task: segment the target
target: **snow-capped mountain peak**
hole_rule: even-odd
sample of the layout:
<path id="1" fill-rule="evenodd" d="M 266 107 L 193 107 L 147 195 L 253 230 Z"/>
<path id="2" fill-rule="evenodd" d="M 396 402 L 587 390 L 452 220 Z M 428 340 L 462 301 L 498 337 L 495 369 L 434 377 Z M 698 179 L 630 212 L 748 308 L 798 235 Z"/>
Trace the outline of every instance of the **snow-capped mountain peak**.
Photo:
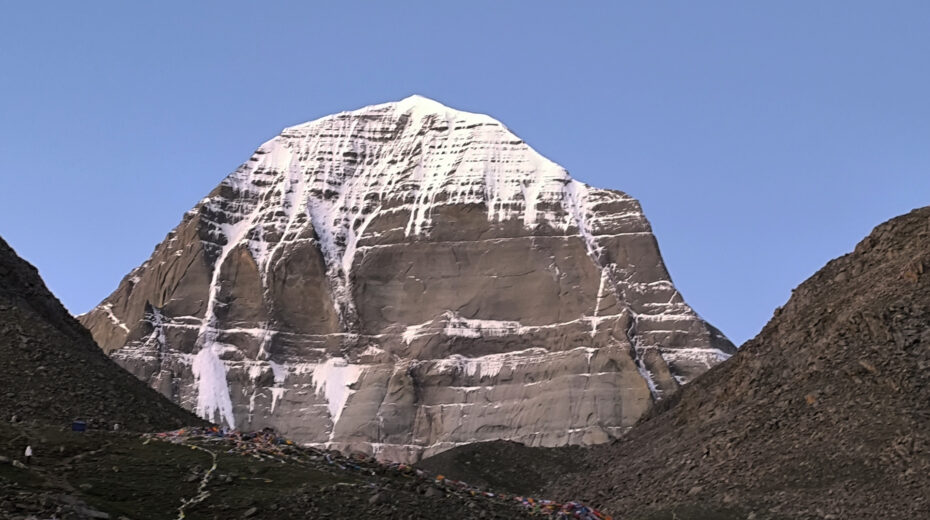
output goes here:
<path id="1" fill-rule="evenodd" d="M 629 427 L 651 403 L 730 354 L 734 347 L 687 306 L 668 278 L 648 223 L 637 201 L 622 192 L 592 188 L 576 180 L 490 116 L 454 110 L 420 95 L 337 114 L 291 127 L 265 143 L 191 211 L 145 263 L 126 277 L 115 293 L 82 318 L 101 345 L 135 373 L 202 416 L 244 429 L 270 425 L 307 442 L 370 450 L 385 457 L 408 460 L 472 440 L 508 438 L 541 445 L 602 442 Z"/>

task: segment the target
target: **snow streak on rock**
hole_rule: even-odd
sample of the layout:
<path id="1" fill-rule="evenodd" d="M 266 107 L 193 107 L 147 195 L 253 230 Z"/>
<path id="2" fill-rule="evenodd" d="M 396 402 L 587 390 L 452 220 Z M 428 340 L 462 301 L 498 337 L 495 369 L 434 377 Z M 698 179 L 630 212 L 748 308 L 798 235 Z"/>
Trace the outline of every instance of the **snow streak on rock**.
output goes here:
<path id="1" fill-rule="evenodd" d="M 329 413 L 335 426 L 338 421 L 345 404 L 352 392 L 349 386 L 354 385 L 363 371 L 359 365 L 349 365 L 344 358 L 331 358 L 316 366 L 313 371 L 313 383 L 318 392 L 322 393 L 327 400 Z"/>
<path id="2" fill-rule="evenodd" d="M 235 428 L 235 421 L 232 410 L 232 405 L 226 379 L 226 370 L 215 349 L 215 344 L 211 344 L 202 348 L 193 360 L 193 371 L 198 383 L 198 396 L 196 408 L 197 414 L 206 419 L 214 421 L 223 421 L 229 428 Z"/>

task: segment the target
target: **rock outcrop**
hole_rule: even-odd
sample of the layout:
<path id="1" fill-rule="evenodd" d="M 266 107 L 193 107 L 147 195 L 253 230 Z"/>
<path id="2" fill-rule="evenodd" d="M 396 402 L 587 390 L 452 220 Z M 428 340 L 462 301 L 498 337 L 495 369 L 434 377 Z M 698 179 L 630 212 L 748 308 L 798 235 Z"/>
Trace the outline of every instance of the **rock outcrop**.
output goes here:
<path id="1" fill-rule="evenodd" d="M 146 431 L 175 428 L 187 424 L 199 424 L 203 421 L 166 399 L 126 372 L 104 354 L 94 342 L 89 332 L 77 322 L 48 290 L 34 267 L 19 257 L 5 241 L 0 238 L 0 421 L 14 423 L 68 425 L 75 419 L 83 419 L 93 426 L 106 427 L 119 423 L 123 428 Z"/>
<path id="2" fill-rule="evenodd" d="M 930 283 L 930 206 L 881 224 L 849 254 L 832 261 L 793 291 L 792 297 L 755 338 L 743 345 L 735 356 L 700 377 L 671 398 L 657 405 L 649 418 L 613 444 L 591 448 L 579 462 L 584 471 L 566 476 L 559 485 L 548 487 L 548 496 L 572 496 L 617 514 L 620 518 L 895 519 L 930 518 Z"/>
<path id="3" fill-rule="evenodd" d="M 189 212 L 146 262 L 124 278 L 114 293 L 80 319 L 118 363 L 185 407 L 222 424 L 250 430 L 270 425 L 301 442 L 371 452 L 388 459 L 408 460 L 470 442 L 503 438 L 544 446 L 603 443 L 629 428 L 653 403 L 735 351 L 731 343 L 686 304 L 670 280 L 649 225 L 637 201 L 622 192 L 588 187 L 542 156 L 491 117 L 454 110 L 415 95 L 405 100 L 334 115 L 287 129 L 264 145 Z"/>

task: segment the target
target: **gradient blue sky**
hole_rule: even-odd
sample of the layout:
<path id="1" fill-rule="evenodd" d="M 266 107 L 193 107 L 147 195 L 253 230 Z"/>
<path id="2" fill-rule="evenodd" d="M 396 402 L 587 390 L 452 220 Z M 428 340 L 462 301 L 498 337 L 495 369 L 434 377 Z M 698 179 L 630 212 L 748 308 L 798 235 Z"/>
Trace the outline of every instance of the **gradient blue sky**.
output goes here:
<path id="1" fill-rule="evenodd" d="M 40 271 L 49 286 L 73 313 L 85 312 L 112 291 L 128 271 L 142 262 L 182 215 L 263 142 L 285 127 L 331 113 L 420 93 L 456 108 L 491 114 L 585 183 L 627 191 L 642 202 L 675 283 L 695 309 L 739 343 L 755 335 L 796 286 L 830 259 L 847 252 L 879 222 L 930 202 L 930 2 L 805 1 L 767 2 L 459 2 L 341 2 L 337 8 L 321 2 L 6 2 L 0 24 L 0 234 Z"/>

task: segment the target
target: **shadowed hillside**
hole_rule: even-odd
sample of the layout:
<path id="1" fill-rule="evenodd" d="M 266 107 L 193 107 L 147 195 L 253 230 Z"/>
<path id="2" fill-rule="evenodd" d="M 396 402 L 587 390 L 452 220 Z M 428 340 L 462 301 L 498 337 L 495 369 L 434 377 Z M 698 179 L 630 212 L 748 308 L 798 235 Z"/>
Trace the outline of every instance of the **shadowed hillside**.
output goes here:
<path id="1" fill-rule="evenodd" d="M 832 261 L 798 288 L 757 337 L 747 342 L 733 358 L 705 374 L 674 397 L 660 404 L 651 416 L 618 442 L 587 451 L 585 472 L 564 477 L 550 492 L 581 497 L 624 518 L 724 518 L 728 516 L 762 518 L 910 519 L 930 517 L 930 323 L 930 206 L 881 224 L 849 254 Z"/>
<path id="2" fill-rule="evenodd" d="M 202 420 L 172 403 L 111 361 L 94 342 L 89 332 L 72 317 L 46 287 L 35 268 L 17 256 L 13 250 L 0 238 L 0 421 L 10 421 L 15 415 L 18 421 L 66 425 L 77 417 L 105 427 L 117 423 L 128 429 L 147 431 L 175 428 L 184 424 L 203 424 Z"/>

